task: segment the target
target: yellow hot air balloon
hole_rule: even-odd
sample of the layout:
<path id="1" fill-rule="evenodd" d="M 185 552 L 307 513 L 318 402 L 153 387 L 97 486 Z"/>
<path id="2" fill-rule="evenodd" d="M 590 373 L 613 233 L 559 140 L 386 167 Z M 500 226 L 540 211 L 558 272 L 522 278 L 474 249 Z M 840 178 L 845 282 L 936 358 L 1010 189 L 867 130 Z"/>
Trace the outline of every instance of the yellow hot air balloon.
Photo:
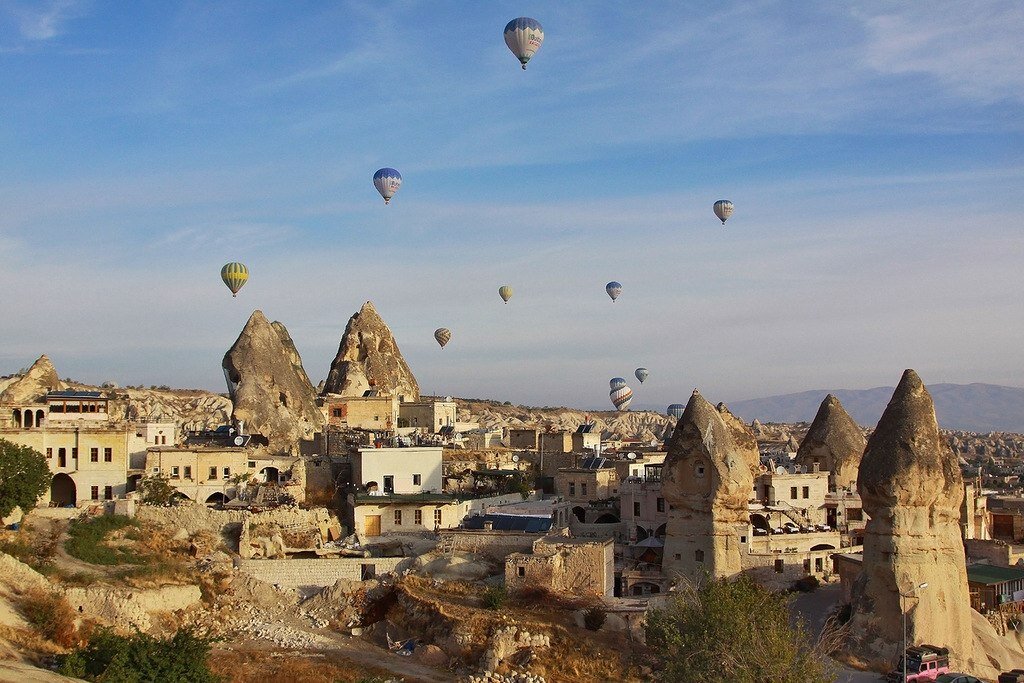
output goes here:
<path id="1" fill-rule="evenodd" d="M 231 262 L 224 265 L 221 270 L 221 277 L 225 285 L 229 288 L 234 298 L 238 292 L 247 281 L 249 277 L 249 272 L 247 267 L 243 264 L 239 262 Z"/>
<path id="2" fill-rule="evenodd" d="M 498 291 L 499 295 L 503 301 L 507 304 L 508 300 L 512 297 L 513 292 L 513 288 L 509 285 L 502 285 Z"/>

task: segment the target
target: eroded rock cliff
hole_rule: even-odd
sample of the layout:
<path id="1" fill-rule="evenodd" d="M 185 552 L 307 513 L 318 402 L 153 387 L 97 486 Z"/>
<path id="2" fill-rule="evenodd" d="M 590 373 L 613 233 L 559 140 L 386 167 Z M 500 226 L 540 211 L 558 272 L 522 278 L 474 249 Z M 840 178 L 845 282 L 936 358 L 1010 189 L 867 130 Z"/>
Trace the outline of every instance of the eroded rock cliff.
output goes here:
<path id="1" fill-rule="evenodd" d="M 855 488 L 862 456 L 867 443 L 862 430 L 852 419 L 835 396 L 830 393 L 822 402 L 812 423 L 797 452 L 797 464 L 805 467 L 808 472 L 815 472 L 815 465 L 822 471 L 830 472 L 829 483 L 830 489 Z"/>
<path id="2" fill-rule="evenodd" d="M 52 363 L 46 355 L 41 355 L 32 365 L 25 374 L 15 379 L 9 383 L 0 395 L 0 403 L 9 404 L 20 404 L 29 403 L 39 400 L 48 392 L 64 388 Z"/>

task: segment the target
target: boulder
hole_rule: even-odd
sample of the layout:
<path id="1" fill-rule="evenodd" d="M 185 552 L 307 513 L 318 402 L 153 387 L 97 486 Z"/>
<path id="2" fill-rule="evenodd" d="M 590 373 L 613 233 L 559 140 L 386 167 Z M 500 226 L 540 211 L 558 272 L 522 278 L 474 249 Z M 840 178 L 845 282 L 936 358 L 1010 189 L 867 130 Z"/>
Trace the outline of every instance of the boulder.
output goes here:
<path id="1" fill-rule="evenodd" d="M 855 488 L 859 469 L 866 442 L 862 431 L 845 410 L 839 400 L 830 393 L 822 402 L 812 423 L 797 452 L 796 462 L 810 472 L 817 470 L 830 472 L 829 483 L 830 490 L 849 489 Z"/>
<path id="2" fill-rule="evenodd" d="M 663 566 L 667 574 L 677 573 L 695 579 L 707 573 L 714 577 L 734 576 L 741 570 L 739 535 L 745 534 L 748 521 L 748 504 L 753 486 L 753 477 L 745 450 L 737 445 L 732 430 L 720 413 L 695 390 L 673 432 L 664 465 L 662 491 L 669 507 Z"/>
<path id="3" fill-rule="evenodd" d="M 233 403 L 232 419 L 244 422 L 246 431 L 264 436 L 271 452 L 294 452 L 300 440 L 309 440 L 324 424 L 323 416 L 316 403 L 316 394 L 303 368 L 298 354 L 284 326 L 278 322 L 271 323 L 260 310 L 253 312 L 237 340 L 225 356 L 222 363 Z"/>
<path id="4" fill-rule="evenodd" d="M 402 396 L 406 401 L 414 401 L 419 399 L 419 387 L 390 330 L 369 300 L 350 318 L 343 334 L 337 354 L 331 365 L 322 393 L 344 396 L 360 396 L 372 386 L 389 394 Z"/>
<path id="5" fill-rule="evenodd" d="M 60 380 L 55 369 L 47 355 L 41 355 L 32 365 L 26 373 L 8 385 L 0 395 L 0 404 L 23 404 L 37 402 L 48 392 L 62 389 L 64 385 Z"/>

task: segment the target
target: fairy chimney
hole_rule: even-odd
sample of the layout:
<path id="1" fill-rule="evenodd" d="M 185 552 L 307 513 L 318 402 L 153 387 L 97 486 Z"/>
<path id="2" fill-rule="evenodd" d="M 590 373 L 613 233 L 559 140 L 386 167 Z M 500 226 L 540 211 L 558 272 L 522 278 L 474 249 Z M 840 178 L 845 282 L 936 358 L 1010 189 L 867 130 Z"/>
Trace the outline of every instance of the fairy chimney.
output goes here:
<path id="1" fill-rule="evenodd" d="M 845 410 L 839 400 L 830 393 L 822 402 L 812 423 L 797 452 L 796 462 L 809 472 L 829 471 L 829 487 L 831 491 L 855 488 L 859 469 L 866 442 L 862 431 Z"/>

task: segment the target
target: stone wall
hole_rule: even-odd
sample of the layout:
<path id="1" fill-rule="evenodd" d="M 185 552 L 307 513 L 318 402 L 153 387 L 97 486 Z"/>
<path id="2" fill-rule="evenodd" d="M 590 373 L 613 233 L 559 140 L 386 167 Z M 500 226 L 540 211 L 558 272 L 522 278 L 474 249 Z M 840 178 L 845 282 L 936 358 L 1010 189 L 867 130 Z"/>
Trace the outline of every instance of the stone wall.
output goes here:
<path id="1" fill-rule="evenodd" d="M 528 553 L 532 550 L 534 542 L 543 536 L 540 533 L 510 532 L 479 530 L 451 530 L 441 532 L 442 542 L 449 537 L 454 538 L 454 550 L 481 555 L 497 562 L 504 563 L 506 556 L 513 553 Z"/>
<path id="2" fill-rule="evenodd" d="M 357 581 L 364 578 L 364 567 L 368 568 L 372 567 L 373 575 L 377 576 L 405 569 L 412 564 L 412 558 L 395 557 L 389 558 L 369 558 L 305 559 L 275 560 L 241 560 L 238 564 L 239 570 L 261 581 L 287 588 L 303 589 L 320 588 L 334 585 L 340 578 Z"/>
<path id="3" fill-rule="evenodd" d="M 986 560 L 995 565 L 1005 567 L 1015 565 L 1024 559 L 1024 545 L 1008 543 L 1004 541 L 996 540 L 966 539 L 964 543 L 968 561 Z"/>

